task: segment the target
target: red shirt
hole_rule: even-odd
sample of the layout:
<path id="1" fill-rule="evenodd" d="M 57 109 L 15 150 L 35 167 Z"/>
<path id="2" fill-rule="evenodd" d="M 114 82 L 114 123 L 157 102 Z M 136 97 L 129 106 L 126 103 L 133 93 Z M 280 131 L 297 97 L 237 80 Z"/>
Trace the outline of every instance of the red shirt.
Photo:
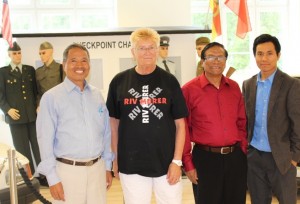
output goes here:
<path id="1" fill-rule="evenodd" d="M 186 101 L 189 112 L 189 115 L 186 119 L 186 137 L 183 155 L 183 162 L 186 172 L 195 168 L 192 162 L 191 147 L 191 142 L 198 144 L 215 147 L 229 146 L 239 142 L 243 151 L 246 152 L 247 145 L 246 132 L 246 117 L 244 103 L 240 88 L 236 82 L 223 76 L 222 77 L 219 89 L 212 85 L 207 79 L 203 73 L 202 75 L 192 80 L 183 86 L 182 90 Z"/>

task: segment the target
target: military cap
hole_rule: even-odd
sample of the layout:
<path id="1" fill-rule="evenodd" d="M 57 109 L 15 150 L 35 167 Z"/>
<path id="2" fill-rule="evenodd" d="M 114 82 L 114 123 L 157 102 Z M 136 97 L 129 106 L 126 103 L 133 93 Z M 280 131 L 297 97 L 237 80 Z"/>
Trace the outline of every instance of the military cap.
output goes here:
<path id="1" fill-rule="evenodd" d="M 53 49 L 53 47 L 51 43 L 47 42 L 43 42 L 40 46 L 40 50 L 51 49 Z"/>
<path id="2" fill-rule="evenodd" d="M 196 39 L 196 46 L 199 45 L 203 44 L 207 44 L 210 43 L 210 39 L 206 37 L 200 37 Z"/>
<path id="3" fill-rule="evenodd" d="M 169 44 L 170 38 L 167 36 L 161 36 L 160 39 L 160 46 L 169 46 Z"/>
<path id="4" fill-rule="evenodd" d="M 20 51 L 21 49 L 19 45 L 18 46 L 17 42 L 13 42 L 13 47 L 9 47 L 8 50 L 9 51 Z"/>

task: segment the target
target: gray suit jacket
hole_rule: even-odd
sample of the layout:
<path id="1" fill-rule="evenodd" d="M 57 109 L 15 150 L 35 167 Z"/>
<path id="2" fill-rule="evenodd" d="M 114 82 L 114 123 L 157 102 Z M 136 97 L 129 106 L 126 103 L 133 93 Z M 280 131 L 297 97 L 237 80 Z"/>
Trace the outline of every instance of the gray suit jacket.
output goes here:
<path id="1" fill-rule="evenodd" d="M 290 167 L 292 160 L 299 162 L 300 156 L 300 80 L 291 77 L 278 69 L 275 75 L 271 89 L 269 103 L 268 107 L 267 126 L 268 137 L 273 157 L 279 170 L 284 175 Z M 256 97 L 257 75 L 243 82 L 243 93 L 245 101 L 245 104 L 248 121 L 248 141 L 252 141 L 254 127 L 255 117 Z"/>

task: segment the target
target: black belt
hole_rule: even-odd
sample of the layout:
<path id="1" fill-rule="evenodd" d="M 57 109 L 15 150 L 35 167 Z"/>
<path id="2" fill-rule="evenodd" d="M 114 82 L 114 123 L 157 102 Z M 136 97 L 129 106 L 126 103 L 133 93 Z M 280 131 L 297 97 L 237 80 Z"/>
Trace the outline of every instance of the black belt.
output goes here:
<path id="1" fill-rule="evenodd" d="M 91 166 L 96 163 L 100 158 L 101 160 L 101 156 L 99 157 L 98 157 L 95 159 L 88 161 L 85 162 L 81 161 L 76 161 L 63 158 L 56 158 L 57 161 L 67 164 L 71 165 L 80 166 Z"/>
<path id="2" fill-rule="evenodd" d="M 235 143 L 237 144 L 227 146 L 219 147 L 214 147 L 208 146 L 197 144 L 195 144 L 195 148 L 196 147 L 203 150 L 210 152 L 222 154 L 228 154 L 233 152 L 237 147 L 239 143 Z"/>

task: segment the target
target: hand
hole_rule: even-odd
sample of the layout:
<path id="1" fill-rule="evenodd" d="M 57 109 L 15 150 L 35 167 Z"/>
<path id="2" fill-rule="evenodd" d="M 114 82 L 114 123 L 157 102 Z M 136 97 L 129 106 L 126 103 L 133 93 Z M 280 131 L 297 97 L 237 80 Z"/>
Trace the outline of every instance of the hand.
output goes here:
<path id="1" fill-rule="evenodd" d="M 40 107 L 39 105 L 36 109 L 36 113 L 38 113 L 40 109 Z"/>
<path id="2" fill-rule="evenodd" d="M 7 112 L 10 117 L 14 120 L 16 120 L 20 119 L 20 117 L 19 110 L 12 108 L 11 109 L 10 108 L 8 112 Z"/>
<path id="3" fill-rule="evenodd" d="M 169 166 L 169 167 L 167 175 L 167 179 L 169 184 L 172 185 L 173 185 L 179 182 L 181 178 L 181 172 L 182 174 L 181 167 L 175 164 L 176 163 L 171 163 Z"/>
<path id="4" fill-rule="evenodd" d="M 193 170 L 185 172 L 186 175 L 193 184 L 198 184 L 198 178 L 197 174 L 196 169 L 193 169 Z"/>
<path id="5" fill-rule="evenodd" d="M 56 200 L 60 200 L 65 201 L 64 192 L 63 187 L 61 182 L 58 183 L 49 187 L 50 189 L 51 196 Z"/>
<path id="6" fill-rule="evenodd" d="M 114 177 L 119 180 L 120 179 L 119 176 L 118 167 L 118 163 L 116 159 L 113 161 L 113 169 Z"/>
<path id="7" fill-rule="evenodd" d="M 296 167 L 297 167 L 297 162 L 293 160 L 291 160 L 291 164 Z"/>
<path id="8" fill-rule="evenodd" d="M 112 184 L 112 172 L 110 171 L 106 171 L 106 180 L 107 190 L 109 190 Z"/>

